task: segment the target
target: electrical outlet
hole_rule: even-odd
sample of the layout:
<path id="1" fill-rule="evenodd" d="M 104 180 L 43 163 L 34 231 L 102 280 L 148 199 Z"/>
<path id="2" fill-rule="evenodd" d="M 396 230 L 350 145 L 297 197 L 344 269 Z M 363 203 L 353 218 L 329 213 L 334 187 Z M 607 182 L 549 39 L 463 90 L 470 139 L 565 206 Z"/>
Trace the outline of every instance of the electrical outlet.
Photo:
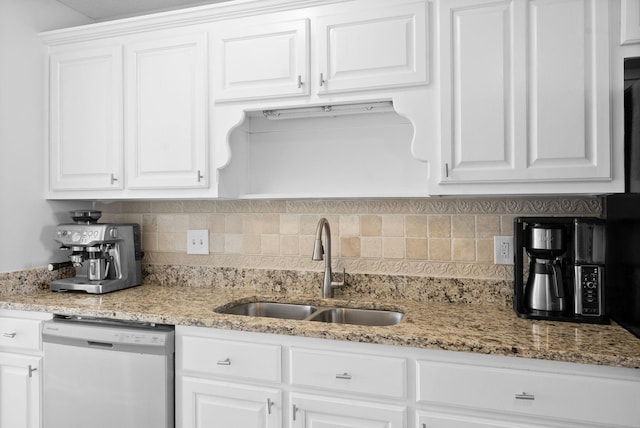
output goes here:
<path id="1" fill-rule="evenodd" d="M 187 254 L 209 254 L 209 230 L 187 230 Z"/>
<path id="2" fill-rule="evenodd" d="M 494 236 L 494 264 L 514 265 L 513 239 L 512 236 Z"/>

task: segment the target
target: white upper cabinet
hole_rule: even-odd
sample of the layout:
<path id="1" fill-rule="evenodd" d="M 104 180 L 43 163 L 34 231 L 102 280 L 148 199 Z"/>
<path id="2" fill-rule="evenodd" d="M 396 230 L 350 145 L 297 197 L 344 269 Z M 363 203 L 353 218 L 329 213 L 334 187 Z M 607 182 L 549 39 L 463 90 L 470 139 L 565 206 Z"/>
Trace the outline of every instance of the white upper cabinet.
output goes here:
<path id="1" fill-rule="evenodd" d="M 309 85 L 307 81 L 309 74 L 308 48 L 309 44 L 309 19 L 302 19 L 264 24 L 264 19 L 253 17 L 252 18 L 227 21 L 216 24 L 212 32 L 213 98 L 217 101 L 303 95 L 309 95 Z"/>
<path id="2" fill-rule="evenodd" d="M 49 166 L 49 186 L 51 191 L 78 190 L 123 189 L 122 143 L 122 90 L 123 86 L 122 71 L 122 48 L 118 46 L 89 46 L 68 50 L 63 48 L 52 50 L 49 60 Z"/>
<path id="3" fill-rule="evenodd" d="M 590 0 L 538 0 L 516 1 L 453 0 L 441 3 L 439 20 L 441 24 L 440 54 L 442 123 L 442 163 L 436 172 L 440 179 L 438 193 L 510 193 L 526 191 L 550 193 L 596 191 L 593 182 L 607 183 L 612 181 L 612 144 L 610 111 L 609 34 L 609 2 Z M 454 184 L 505 183 L 473 187 Z M 563 188 L 549 183 L 575 182 Z"/>
<path id="4" fill-rule="evenodd" d="M 620 44 L 631 44 L 640 43 L 640 0 L 621 0 L 621 35 Z"/>
<path id="5" fill-rule="evenodd" d="M 320 17 L 315 24 L 315 41 L 318 72 L 317 78 L 320 93 L 328 93 L 420 84 L 428 83 L 427 42 L 427 5 L 423 1 L 402 5 L 388 5 L 382 8 L 366 10 L 345 14 Z"/>
<path id="6" fill-rule="evenodd" d="M 208 187 L 207 158 L 207 138 L 206 33 L 191 34 L 129 43 L 125 45 L 126 83 L 126 145 L 127 185 L 128 189 Z"/>
<path id="7" fill-rule="evenodd" d="M 301 14 L 276 13 L 215 23 L 213 30 L 213 101 L 252 100 L 301 95 L 334 93 L 423 84 L 428 83 L 427 44 L 427 7 L 424 0 L 402 4 L 345 8 L 339 14 L 327 9 L 306 11 L 309 18 L 294 18 Z"/>

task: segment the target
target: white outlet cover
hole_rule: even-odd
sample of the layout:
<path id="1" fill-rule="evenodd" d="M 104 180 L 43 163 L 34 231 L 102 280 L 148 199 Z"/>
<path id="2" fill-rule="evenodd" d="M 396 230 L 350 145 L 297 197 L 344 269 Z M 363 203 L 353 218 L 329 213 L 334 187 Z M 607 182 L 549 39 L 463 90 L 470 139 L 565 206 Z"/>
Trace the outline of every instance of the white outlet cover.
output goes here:
<path id="1" fill-rule="evenodd" d="M 187 230 L 187 254 L 209 254 L 209 230 L 205 229 L 206 230 Z"/>
<path id="2" fill-rule="evenodd" d="M 494 264 L 509 265 L 513 265 L 514 263 L 513 236 L 494 236 Z"/>

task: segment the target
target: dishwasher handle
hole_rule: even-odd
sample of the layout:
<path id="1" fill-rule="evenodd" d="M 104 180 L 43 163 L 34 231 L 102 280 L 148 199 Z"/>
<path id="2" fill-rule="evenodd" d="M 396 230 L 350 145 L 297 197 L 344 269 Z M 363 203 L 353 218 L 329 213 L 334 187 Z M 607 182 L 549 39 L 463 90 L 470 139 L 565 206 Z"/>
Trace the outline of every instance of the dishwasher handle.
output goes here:
<path id="1" fill-rule="evenodd" d="M 87 340 L 87 344 L 89 347 L 105 349 L 111 349 L 115 346 L 113 345 L 115 344 L 107 342 L 103 342 Z"/>

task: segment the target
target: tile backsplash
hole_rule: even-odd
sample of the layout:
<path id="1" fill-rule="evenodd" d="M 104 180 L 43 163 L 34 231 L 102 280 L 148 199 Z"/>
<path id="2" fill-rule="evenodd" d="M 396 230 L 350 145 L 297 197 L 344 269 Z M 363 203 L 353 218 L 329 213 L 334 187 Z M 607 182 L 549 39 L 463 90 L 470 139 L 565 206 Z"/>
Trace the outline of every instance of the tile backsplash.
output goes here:
<path id="1" fill-rule="evenodd" d="M 103 211 L 101 222 L 134 222 L 142 225 L 144 263 L 151 265 L 172 265 L 313 271 L 322 271 L 323 263 L 310 260 L 317 223 L 321 217 L 327 217 L 331 227 L 333 269 L 354 273 L 507 280 L 513 276 L 512 266 L 493 264 L 493 235 L 511 235 L 513 218 L 522 215 L 557 216 L 601 216 L 601 201 L 600 197 L 492 197 L 484 198 L 310 200 L 232 200 L 148 201 L 97 203 L 95 208 Z M 209 255 L 186 255 L 186 235 L 188 229 L 209 229 Z"/>

